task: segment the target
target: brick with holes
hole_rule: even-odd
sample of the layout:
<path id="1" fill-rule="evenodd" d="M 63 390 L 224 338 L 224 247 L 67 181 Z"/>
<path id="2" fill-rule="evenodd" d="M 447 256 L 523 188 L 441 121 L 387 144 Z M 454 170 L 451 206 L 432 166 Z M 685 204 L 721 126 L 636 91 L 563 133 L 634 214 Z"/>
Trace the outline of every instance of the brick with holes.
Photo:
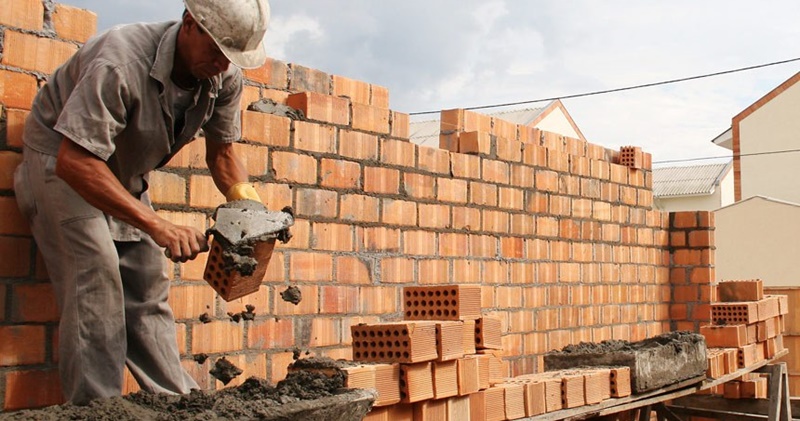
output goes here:
<path id="1" fill-rule="evenodd" d="M 484 316 L 476 320 L 475 331 L 475 337 L 476 349 L 502 349 L 502 322 L 498 317 Z"/>
<path id="2" fill-rule="evenodd" d="M 436 323 L 428 321 L 405 321 L 401 322 L 390 322 L 375 324 L 360 324 L 351 326 L 351 333 L 353 341 L 353 357 L 355 361 L 396 363 L 412 363 L 436 360 L 438 356 L 436 345 Z"/>
<path id="3" fill-rule="evenodd" d="M 400 388 L 401 402 L 406 403 L 412 403 L 426 400 L 433 399 L 434 395 L 433 375 L 431 362 L 413 364 L 400 364 Z"/>
<path id="4" fill-rule="evenodd" d="M 404 320 L 475 320 L 481 316 L 481 287 L 477 285 L 445 285 L 443 286 L 421 286 L 405 287 L 403 292 Z"/>

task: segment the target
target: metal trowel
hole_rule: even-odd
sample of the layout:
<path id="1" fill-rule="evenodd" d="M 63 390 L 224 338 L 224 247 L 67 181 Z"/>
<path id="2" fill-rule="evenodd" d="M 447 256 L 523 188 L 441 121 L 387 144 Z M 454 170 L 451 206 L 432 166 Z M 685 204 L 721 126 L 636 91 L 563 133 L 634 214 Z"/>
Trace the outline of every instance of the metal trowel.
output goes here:
<path id="1" fill-rule="evenodd" d="M 286 244 L 291 237 L 289 229 L 294 223 L 292 208 L 286 207 L 279 211 L 270 211 L 260 202 L 245 199 L 228 202 L 218 207 L 213 216 L 215 223 L 205 234 L 213 236 L 211 247 L 204 274 L 204 278 L 227 302 L 258 291 L 270 260 L 276 239 Z"/>

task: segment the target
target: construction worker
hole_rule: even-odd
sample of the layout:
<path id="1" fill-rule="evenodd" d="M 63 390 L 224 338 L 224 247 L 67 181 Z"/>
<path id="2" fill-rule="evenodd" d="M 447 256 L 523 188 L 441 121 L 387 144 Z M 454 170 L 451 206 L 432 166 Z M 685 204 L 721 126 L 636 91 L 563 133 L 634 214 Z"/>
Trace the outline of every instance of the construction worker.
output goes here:
<path id="1" fill-rule="evenodd" d="M 259 200 L 242 163 L 235 155 L 231 145 L 240 139 L 240 99 L 242 91 L 242 68 L 260 67 L 266 59 L 262 41 L 270 18 L 268 0 L 186 0 L 182 21 L 118 26 L 90 39 L 75 55 L 54 72 L 36 96 L 24 130 L 24 160 L 15 173 L 15 192 L 21 211 L 29 219 L 38 248 L 42 253 L 59 304 L 59 367 L 62 389 L 69 403 L 84 404 L 94 398 L 121 395 L 125 364 L 144 391 L 184 394 L 199 386 L 180 365 L 173 314 L 167 302 L 169 283 L 164 264 L 164 249 L 174 262 L 186 262 L 207 249 L 207 238 L 198 228 L 173 224 L 154 213 L 148 194 L 148 173 L 164 164 L 203 130 L 206 140 L 206 162 L 217 188 L 230 200 L 246 198 Z"/>

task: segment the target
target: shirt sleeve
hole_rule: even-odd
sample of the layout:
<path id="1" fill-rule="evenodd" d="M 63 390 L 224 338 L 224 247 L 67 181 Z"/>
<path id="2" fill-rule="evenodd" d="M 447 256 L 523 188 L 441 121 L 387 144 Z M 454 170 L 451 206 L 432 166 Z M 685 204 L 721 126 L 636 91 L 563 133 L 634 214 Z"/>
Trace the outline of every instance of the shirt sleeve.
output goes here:
<path id="1" fill-rule="evenodd" d="M 206 138 L 212 141 L 224 143 L 238 142 L 241 138 L 241 120 L 240 103 L 243 90 L 242 81 L 242 72 L 236 67 L 231 75 L 223 78 L 220 92 L 215 102 L 213 113 L 209 120 L 203 127 Z"/>
<path id="2" fill-rule="evenodd" d="M 127 126 L 127 107 L 129 88 L 118 67 L 99 59 L 88 66 L 86 71 L 82 73 L 78 82 L 66 101 L 56 123 L 54 129 L 103 160 L 108 160 L 115 150 L 114 138 Z"/>

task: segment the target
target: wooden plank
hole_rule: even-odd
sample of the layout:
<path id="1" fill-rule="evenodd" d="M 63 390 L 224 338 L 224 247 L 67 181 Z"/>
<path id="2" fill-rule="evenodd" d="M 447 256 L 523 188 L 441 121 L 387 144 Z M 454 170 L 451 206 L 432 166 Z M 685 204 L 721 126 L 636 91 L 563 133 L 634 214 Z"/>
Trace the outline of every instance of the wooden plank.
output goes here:
<path id="1" fill-rule="evenodd" d="M 767 399 L 726 399 L 720 396 L 708 395 L 690 395 L 674 400 L 670 406 L 675 406 L 693 408 L 717 408 L 724 411 L 745 413 L 767 415 L 769 402 Z M 791 409 L 793 414 L 800 414 L 800 400 L 792 399 L 790 401 Z"/>
<path id="2" fill-rule="evenodd" d="M 783 349 L 772 360 L 764 360 L 749 367 L 745 367 L 716 379 L 707 379 L 705 375 L 678 383 L 653 391 L 621 398 L 614 398 L 606 400 L 598 404 L 556 411 L 532 417 L 520 419 L 522 421 L 546 421 L 569 420 L 579 420 L 591 417 L 614 414 L 632 409 L 636 409 L 693 394 L 700 390 L 704 390 L 737 378 L 760 368 L 787 354 L 788 350 Z"/>
<path id="3" fill-rule="evenodd" d="M 711 418 L 728 421 L 743 421 L 764 420 L 768 420 L 768 417 L 764 415 L 760 415 L 730 412 L 712 409 L 698 408 L 690 408 L 675 406 L 668 406 L 672 411 L 678 414 L 687 416 Z"/>

